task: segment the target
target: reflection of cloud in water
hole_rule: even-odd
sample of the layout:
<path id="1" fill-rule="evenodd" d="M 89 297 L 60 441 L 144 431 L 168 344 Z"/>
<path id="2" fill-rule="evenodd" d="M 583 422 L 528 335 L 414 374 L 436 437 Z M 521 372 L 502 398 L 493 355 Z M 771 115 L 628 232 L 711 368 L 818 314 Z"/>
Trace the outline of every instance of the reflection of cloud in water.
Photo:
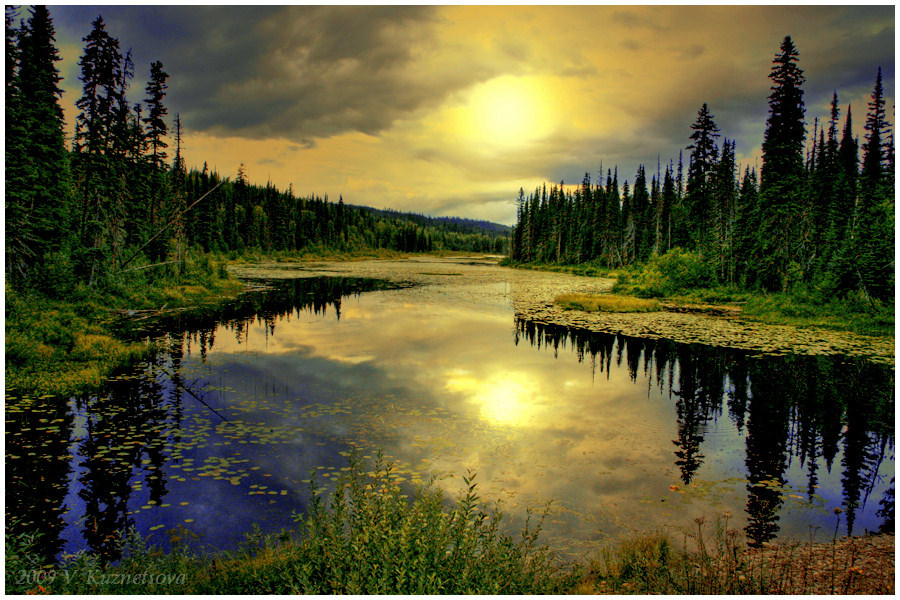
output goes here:
<path id="1" fill-rule="evenodd" d="M 451 474 L 441 485 L 451 495 L 463 488 L 459 478 L 470 468 L 478 473 L 480 495 L 487 500 L 501 499 L 512 516 L 553 499 L 553 511 L 546 525 L 547 539 L 562 550 L 632 530 L 689 524 L 699 514 L 712 516 L 727 508 L 737 515 L 746 501 L 744 455 L 745 433 L 729 418 L 729 403 L 717 419 L 696 421 L 692 435 L 702 435 L 703 462 L 696 465 L 691 486 L 683 486 L 673 444 L 687 420 L 681 413 L 694 405 L 679 405 L 683 368 L 658 358 L 647 363 L 650 350 L 613 340 L 604 359 L 563 339 L 545 339 L 540 349 L 517 341 L 511 310 L 460 307 L 426 288 L 365 294 L 342 303 L 341 318 L 304 318 L 305 313 L 276 319 L 273 335 L 266 336 L 263 325 L 251 325 L 239 345 L 234 335 L 220 328 L 210 360 L 235 361 L 228 386 L 258 398 L 260 389 L 284 389 L 279 398 L 285 409 L 275 418 L 266 406 L 246 418 L 314 431 L 328 444 L 317 455 L 304 455 L 309 440 L 290 440 L 262 458 L 272 473 L 293 473 L 320 460 L 333 467 L 342 461 L 335 448 L 355 443 L 365 450 L 380 448 L 405 471 Z M 714 406 L 735 389 L 730 385 L 708 398 Z M 674 388 L 658 382 L 673 376 Z M 418 302 L 404 301 L 404 294 L 414 294 Z"/>
<path id="2" fill-rule="evenodd" d="M 611 534 L 621 530 L 624 522 L 659 523 L 660 495 L 671 495 L 668 486 L 678 479 L 671 453 L 674 417 L 673 405 L 647 386 L 635 397 L 635 385 L 623 368 L 599 376 L 568 352 L 543 352 L 526 345 L 515 346 L 511 313 L 466 310 L 440 303 L 395 303 L 390 293 L 365 294 L 356 302 L 343 302 L 341 320 L 327 319 L 314 323 L 295 318 L 278 320 L 274 335 L 266 340 L 261 326 L 249 333 L 246 346 L 217 345 L 216 352 L 248 349 L 262 351 L 253 361 L 262 379 L 283 382 L 304 402 L 348 402 L 350 414 L 318 419 L 315 425 L 339 437 L 342 432 L 370 447 L 380 446 L 394 459 L 435 472 L 461 476 L 468 469 L 477 470 L 483 498 L 501 499 L 515 512 L 554 500 L 554 523 L 547 523 L 552 536 L 574 540 L 596 539 L 600 529 Z M 450 480 L 444 488 L 454 494 L 458 486 Z M 666 426 L 672 433 L 648 436 Z M 228 337 L 226 332 L 216 333 L 216 340 Z"/>

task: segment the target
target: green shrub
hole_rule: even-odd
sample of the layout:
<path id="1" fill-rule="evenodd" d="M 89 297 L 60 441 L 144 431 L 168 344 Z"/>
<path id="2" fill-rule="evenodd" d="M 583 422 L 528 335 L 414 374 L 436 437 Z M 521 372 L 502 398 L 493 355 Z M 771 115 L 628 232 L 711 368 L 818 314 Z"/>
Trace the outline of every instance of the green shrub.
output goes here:
<path id="1" fill-rule="evenodd" d="M 44 256 L 43 260 L 39 266 L 39 273 L 37 278 L 39 291 L 52 298 L 61 299 L 70 298 L 74 293 L 77 283 L 77 279 L 75 275 L 75 266 L 68 252 L 53 252 Z"/>
<path id="2" fill-rule="evenodd" d="M 217 571 L 217 577 L 204 592 L 335 594 L 489 594 L 556 593 L 571 587 L 575 573 L 560 571 L 545 547 L 535 546 L 541 523 L 531 528 L 530 518 L 518 542 L 501 532 L 501 513 L 497 509 L 487 512 L 481 507 L 473 477 L 464 478 L 469 489 L 453 508 L 445 508 L 441 491 L 429 485 L 418 489 L 411 499 L 403 493 L 391 466 L 378 459 L 372 472 L 365 473 L 357 460 L 351 456 L 349 470 L 340 478 L 327 508 L 319 497 L 321 490 L 312 482 L 313 501 L 306 516 L 298 517 L 303 537 L 279 551 L 265 549 L 251 561 L 238 561 Z"/>
<path id="3" fill-rule="evenodd" d="M 532 526 L 530 517 L 517 539 L 502 533 L 500 510 L 484 510 L 472 477 L 463 478 L 469 488 L 452 506 L 446 505 L 441 491 L 430 485 L 419 488 L 411 498 L 400 489 L 398 474 L 379 457 L 373 471 L 365 472 L 361 464 L 351 455 L 349 469 L 342 474 L 327 506 L 320 496 L 323 491 L 311 480 L 313 500 L 305 516 L 296 516 L 302 534 L 295 540 L 284 534 L 266 537 L 257 531 L 246 536 L 256 544 L 242 550 L 209 556 L 198 555 L 178 541 L 191 534 L 182 528 L 168 531 L 174 549 L 165 554 L 149 546 L 131 529 L 120 542 L 121 559 L 111 564 L 84 552 L 67 556 L 52 569 L 54 577 L 40 589 L 33 585 L 10 585 L 10 577 L 23 570 L 41 570 L 33 536 L 6 534 L 7 593 L 111 594 L 215 594 L 339 594 L 538 594 L 561 593 L 571 590 L 581 576 L 579 568 L 563 569 L 537 541 L 543 518 Z M 149 576 L 150 580 L 131 581 L 136 574 Z"/>
<path id="4" fill-rule="evenodd" d="M 673 248 L 667 253 L 655 258 L 652 262 L 655 267 L 666 280 L 666 287 L 673 292 L 712 286 L 716 283 L 716 274 L 712 264 L 698 254 L 677 248 Z"/>

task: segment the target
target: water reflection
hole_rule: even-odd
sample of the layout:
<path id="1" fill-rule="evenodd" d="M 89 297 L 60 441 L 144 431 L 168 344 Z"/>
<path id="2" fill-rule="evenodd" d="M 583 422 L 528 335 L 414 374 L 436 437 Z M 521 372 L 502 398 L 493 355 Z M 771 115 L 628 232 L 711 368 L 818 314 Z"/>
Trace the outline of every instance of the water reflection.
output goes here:
<path id="1" fill-rule="evenodd" d="M 724 408 L 738 430 L 746 429 L 745 454 L 748 523 L 744 531 L 755 546 L 778 536 L 788 470 L 796 460 L 806 471 L 806 496 L 810 504 L 819 499 L 820 468 L 831 474 L 835 458 L 840 452 L 842 502 L 846 535 L 853 535 L 858 511 L 865 506 L 877 484 L 884 484 L 880 469 L 886 460 L 893 460 L 894 385 L 892 369 L 857 358 L 793 355 L 785 357 L 765 356 L 743 351 L 597 333 L 517 319 L 517 342 L 520 335 L 537 347 L 552 347 L 557 355 L 561 345 L 571 344 L 580 361 L 588 360 L 609 375 L 614 354 L 617 367 L 624 361 L 632 381 L 636 381 L 643 360 L 643 373 L 654 372 L 656 385 L 675 400 L 677 418 L 676 461 L 683 482 L 689 485 L 703 462 L 704 427 L 722 416 Z M 893 528 L 893 478 L 881 501 L 882 530 Z"/>
<path id="2" fill-rule="evenodd" d="M 66 541 L 62 534 L 64 527 L 62 515 L 69 509 L 65 501 L 71 472 L 70 437 L 73 426 L 73 414 L 64 400 L 48 396 L 23 397 L 19 394 L 6 394 L 6 412 L 5 513 L 8 532 L 14 535 L 38 530 L 41 534 L 37 542 L 45 556 L 52 557 L 60 551 Z"/>
<path id="3" fill-rule="evenodd" d="M 314 278 L 285 281 L 228 305 L 156 323 L 149 332 L 166 335 L 166 351 L 115 376 L 101 392 L 64 400 L 19 395 L 7 397 L 7 512 L 38 526 L 47 556 L 85 548 L 114 561 L 123 532 L 131 526 L 164 548 L 184 525 L 197 530 L 214 547 L 234 547 L 256 521 L 269 532 L 292 527 L 291 512 L 306 509 L 306 479 L 313 468 L 327 485 L 341 471 L 348 449 L 385 449 L 409 484 L 425 480 L 433 473 L 461 475 L 469 468 L 479 471 L 483 498 L 503 498 L 511 515 L 554 499 L 554 511 L 547 525 L 548 541 L 555 544 L 591 543 L 629 531 L 682 522 L 726 508 L 746 507 L 742 524 L 754 545 L 787 533 L 794 536 L 809 524 L 834 527 L 832 507 L 842 506 L 844 532 L 893 527 L 893 370 L 863 361 L 821 357 L 765 357 L 741 351 L 588 332 L 521 319 L 495 307 L 461 307 L 434 294 L 410 302 L 402 287 L 359 278 Z M 457 491 L 450 479 L 443 480 L 449 493 Z"/>

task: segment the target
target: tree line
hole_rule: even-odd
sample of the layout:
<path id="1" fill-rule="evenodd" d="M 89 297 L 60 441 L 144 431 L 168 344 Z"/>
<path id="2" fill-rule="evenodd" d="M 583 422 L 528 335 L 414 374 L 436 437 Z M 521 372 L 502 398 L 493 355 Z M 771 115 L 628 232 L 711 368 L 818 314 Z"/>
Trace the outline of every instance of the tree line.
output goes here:
<path id="1" fill-rule="evenodd" d="M 457 222 L 415 218 L 401 214 L 383 214 L 316 195 L 296 196 L 291 185 L 286 192 L 269 183 L 264 186 L 250 184 L 243 164 L 233 176 L 224 176 L 207 168 L 187 170 L 181 151 L 183 128 L 179 114 L 171 125 L 165 101 L 169 76 L 160 61 L 152 62 L 141 102 L 133 102 L 132 90 L 136 69 L 132 55 L 108 32 L 101 16 L 92 23 L 79 63 L 83 94 L 77 101 L 72 144 L 67 143 L 61 100 L 58 50 L 51 15 L 46 6 L 31 6 L 27 19 L 19 19 L 17 8 L 6 6 L 6 273 L 8 283 L 17 287 L 34 286 L 54 278 L 93 286 L 130 269 L 161 266 L 160 272 L 180 273 L 190 253 L 255 251 L 278 252 L 375 249 L 381 248 L 410 252 L 445 250 L 505 253 L 509 250 L 505 234 L 485 227 L 459 227 Z"/>
<path id="2" fill-rule="evenodd" d="M 605 179 L 593 183 L 588 172 L 580 186 L 544 185 L 527 196 L 522 188 L 517 199 L 517 222 L 512 234 L 510 258 L 515 262 L 570 263 L 594 262 L 612 268 L 644 263 L 675 248 L 693 253 L 713 269 L 719 283 L 748 289 L 778 291 L 814 288 L 831 295 L 861 294 L 869 298 L 892 300 L 894 287 L 894 142 L 886 112 L 880 67 L 869 103 L 862 145 L 854 133 L 850 105 L 841 130 L 839 99 L 835 91 L 828 120 L 815 120 L 811 144 L 807 144 L 802 84 L 805 80 L 791 36 L 782 41 L 769 74 L 772 83 L 760 171 L 746 167 L 741 173 L 735 161 L 735 141 L 722 137 L 709 106 L 704 102 L 691 128 L 688 163 L 685 174 L 682 153 L 648 178 L 645 166 L 640 166 L 632 184 L 619 185 L 617 169 L 607 170 Z"/>

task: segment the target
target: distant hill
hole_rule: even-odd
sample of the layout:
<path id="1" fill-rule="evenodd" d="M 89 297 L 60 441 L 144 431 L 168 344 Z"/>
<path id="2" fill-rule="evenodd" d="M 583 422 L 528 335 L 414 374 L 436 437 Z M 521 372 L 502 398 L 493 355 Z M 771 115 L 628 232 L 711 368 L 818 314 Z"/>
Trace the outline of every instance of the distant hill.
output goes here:
<path id="1" fill-rule="evenodd" d="M 482 220 L 478 220 L 459 217 L 435 217 L 409 212 L 402 212 L 391 209 L 377 209 L 366 206 L 353 205 L 353 208 L 371 213 L 382 218 L 411 222 L 423 227 L 430 226 L 446 231 L 465 233 L 477 233 L 492 236 L 505 236 L 510 234 L 511 230 L 510 226 Z"/>

